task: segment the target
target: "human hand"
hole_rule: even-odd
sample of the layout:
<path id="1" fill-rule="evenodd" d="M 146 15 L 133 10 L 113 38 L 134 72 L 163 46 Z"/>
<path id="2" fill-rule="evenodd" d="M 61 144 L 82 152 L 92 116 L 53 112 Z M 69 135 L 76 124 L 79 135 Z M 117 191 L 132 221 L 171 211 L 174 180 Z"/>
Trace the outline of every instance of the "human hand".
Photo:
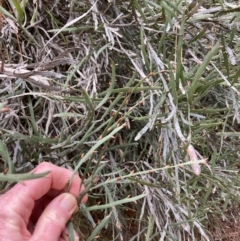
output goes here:
<path id="1" fill-rule="evenodd" d="M 84 189 L 79 176 L 75 175 L 70 188 L 69 193 L 62 193 L 66 187 L 72 175 L 71 171 L 54 165 L 50 163 L 43 162 L 34 169 L 31 173 L 42 173 L 47 171 L 51 171 L 47 176 L 40 178 L 17 183 L 13 188 L 0 197 L 0 241 L 67 241 L 66 229 L 65 228 L 66 224 L 70 218 L 78 209 L 76 198 Z M 87 201 L 87 195 L 82 200 L 83 203 Z M 75 231 L 75 241 L 79 240 L 79 239 Z"/>

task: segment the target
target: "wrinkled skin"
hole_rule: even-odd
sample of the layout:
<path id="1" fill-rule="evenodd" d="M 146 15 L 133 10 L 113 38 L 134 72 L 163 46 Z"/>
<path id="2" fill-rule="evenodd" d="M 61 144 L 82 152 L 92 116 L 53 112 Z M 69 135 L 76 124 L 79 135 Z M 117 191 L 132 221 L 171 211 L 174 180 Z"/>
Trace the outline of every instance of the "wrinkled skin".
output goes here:
<path id="1" fill-rule="evenodd" d="M 84 189 L 79 176 L 75 175 L 72 182 L 69 193 L 63 193 L 71 177 L 72 173 L 71 171 L 54 165 L 53 164 L 44 162 L 37 166 L 31 173 L 42 173 L 47 171 L 51 171 L 48 175 L 42 178 L 20 182 L 16 184 L 13 188 L 1 196 L 0 197 L 0 241 L 38 241 L 42 240 L 47 241 L 63 241 L 68 239 L 65 228 L 66 224 L 70 218 L 77 210 L 77 203 L 76 198 Z M 81 202 L 87 202 L 87 197 L 85 195 Z M 75 231 L 75 241 L 79 240 L 79 239 Z"/>

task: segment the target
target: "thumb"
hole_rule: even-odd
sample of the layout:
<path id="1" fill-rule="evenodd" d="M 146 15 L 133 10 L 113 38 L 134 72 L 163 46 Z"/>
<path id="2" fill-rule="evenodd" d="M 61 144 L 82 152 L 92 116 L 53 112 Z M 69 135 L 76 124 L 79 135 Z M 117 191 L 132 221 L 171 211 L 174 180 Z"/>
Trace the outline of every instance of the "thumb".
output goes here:
<path id="1" fill-rule="evenodd" d="M 36 227 L 32 236 L 31 241 L 37 241 L 41 240 L 48 241 L 58 241 L 61 234 L 65 227 L 67 222 L 77 209 L 77 202 L 75 197 L 71 194 L 67 193 L 63 193 L 55 198 L 52 202 L 50 202 L 38 220 Z"/>

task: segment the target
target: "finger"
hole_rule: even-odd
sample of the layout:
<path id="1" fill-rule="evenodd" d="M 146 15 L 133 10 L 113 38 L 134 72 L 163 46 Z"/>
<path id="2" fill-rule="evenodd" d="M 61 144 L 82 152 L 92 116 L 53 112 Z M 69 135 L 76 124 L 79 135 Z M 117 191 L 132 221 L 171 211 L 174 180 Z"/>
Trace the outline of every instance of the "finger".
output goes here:
<path id="1" fill-rule="evenodd" d="M 67 189 L 69 185 L 69 182 L 72 177 L 73 173 L 72 171 L 52 164 L 51 163 L 43 162 L 37 168 L 33 170 L 35 174 L 36 173 L 40 173 L 49 170 L 53 171 L 52 172 L 52 185 L 47 194 L 47 196 L 54 198 L 58 195 L 59 195 L 59 190 L 63 190 L 68 191 Z M 75 174 L 72 181 L 70 186 L 69 193 L 70 193 L 77 197 L 80 191 L 80 193 L 84 191 L 85 189 L 84 185 L 81 182 L 81 180 L 79 176 Z M 86 194 L 83 198 L 82 202 L 84 203 L 87 201 L 88 197 Z M 37 189 L 39 184 L 35 184 Z M 36 179 L 34 180 L 38 180 L 40 179 Z M 39 198 L 35 199 L 36 200 Z"/>
<path id="2" fill-rule="evenodd" d="M 27 224 L 35 203 L 35 201 L 39 199 L 47 193 L 52 189 L 61 190 L 65 188 L 69 181 L 72 175 L 72 171 L 54 165 L 50 163 L 44 163 L 40 164 L 34 171 L 34 173 L 41 173 L 47 171 L 52 171 L 45 177 L 41 178 L 22 182 L 17 184 L 9 191 L 0 198 L 1 202 L 1 205 L 4 204 L 6 208 L 1 212 L 1 216 L 7 216 L 9 211 L 4 214 L 4 210 L 11 210 L 11 212 L 18 214 L 24 221 L 27 226 Z M 77 196 L 79 192 L 81 181 L 80 177 L 75 175 L 72 182 L 69 192 L 75 196 Z"/>
<path id="3" fill-rule="evenodd" d="M 34 225 L 32 221 L 33 220 L 29 220 L 29 222 L 27 226 L 27 230 L 28 230 L 30 234 L 33 234 L 34 230 Z"/>
<path id="4" fill-rule="evenodd" d="M 31 217 L 30 217 L 33 223 L 36 223 L 38 219 L 44 210 L 52 200 L 54 198 L 61 193 L 57 192 L 54 192 L 57 190 L 53 190 L 53 191 L 50 196 L 48 194 L 36 201 L 34 207 L 32 211 Z M 82 200 L 81 198 L 81 203 L 85 203 L 87 200 L 87 196 L 86 194 Z M 56 195 L 53 195 L 54 194 Z"/>
<path id="5" fill-rule="evenodd" d="M 72 195 L 68 193 L 65 193 L 61 194 L 52 201 L 46 208 L 40 217 L 36 225 L 31 241 L 45 240 L 46 241 L 58 241 L 64 228 L 65 228 L 66 224 L 77 208 L 77 203 L 76 198 Z"/>
<path id="6" fill-rule="evenodd" d="M 24 183 L 31 189 L 37 188 L 38 189 L 37 193 L 36 191 L 32 193 L 34 195 L 34 199 L 36 200 L 48 193 L 51 189 L 60 190 L 67 189 L 70 180 L 72 176 L 73 172 L 67 169 L 51 164 L 52 163 L 43 162 L 32 171 L 32 173 L 40 173 L 45 172 L 49 170 L 52 172 L 45 177 L 25 182 Z M 81 180 L 78 175 L 74 175 L 69 191 L 69 193 L 73 194 L 74 196 L 78 195 L 81 182 Z M 44 186 L 46 187 L 41 187 Z"/>
<path id="7" fill-rule="evenodd" d="M 35 205 L 32 211 L 32 213 L 30 217 L 31 222 L 34 224 L 36 224 L 39 218 L 42 214 L 42 213 L 52 200 L 52 199 L 46 196 L 43 197 L 35 202 Z"/>
<path id="8" fill-rule="evenodd" d="M 46 207 L 50 204 L 53 199 L 46 196 L 43 197 L 36 201 L 33 209 L 32 212 L 30 219 L 34 225 L 35 224 L 36 224 L 39 218 L 42 214 Z"/>
<path id="9" fill-rule="evenodd" d="M 45 195 L 53 199 L 54 198 L 59 195 L 59 194 L 63 192 L 63 190 L 58 190 L 52 189 Z M 82 183 L 80 188 L 79 193 L 82 193 L 85 189 L 84 185 Z M 87 196 L 86 194 L 83 198 L 82 203 L 85 203 L 87 200 Z M 65 188 L 65 192 L 66 190 L 68 188 Z"/>

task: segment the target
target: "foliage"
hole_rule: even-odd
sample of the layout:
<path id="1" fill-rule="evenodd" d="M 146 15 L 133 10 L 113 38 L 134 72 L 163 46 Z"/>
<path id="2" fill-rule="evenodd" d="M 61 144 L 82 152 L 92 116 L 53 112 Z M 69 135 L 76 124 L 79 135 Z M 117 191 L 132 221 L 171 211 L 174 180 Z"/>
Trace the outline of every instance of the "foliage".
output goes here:
<path id="1" fill-rule="evenodd" d="M 83 205 L 74 222 L 83 240 L 130 240 L 213 240 L 209 227 L 212 218 L 222 216 L 239 202 L 238 147 L 240 143 L 239 86 L 239 8 L 235 2 L 215 1 L 183 1 L 145 0 L 117 1 L 113 0 L 65 1 L 9 1 L 1 7 L 1 81 L 1 113 L 0 120 L 2 141 L 9 151 L 1 149 L 2 161 L 11 170 L 13 164 L 17 172 L 26 172 L 42 161 L 49 161 L 57 165 L 72 168 L 82 176 L 89 195 L 87 206 Z"/>

